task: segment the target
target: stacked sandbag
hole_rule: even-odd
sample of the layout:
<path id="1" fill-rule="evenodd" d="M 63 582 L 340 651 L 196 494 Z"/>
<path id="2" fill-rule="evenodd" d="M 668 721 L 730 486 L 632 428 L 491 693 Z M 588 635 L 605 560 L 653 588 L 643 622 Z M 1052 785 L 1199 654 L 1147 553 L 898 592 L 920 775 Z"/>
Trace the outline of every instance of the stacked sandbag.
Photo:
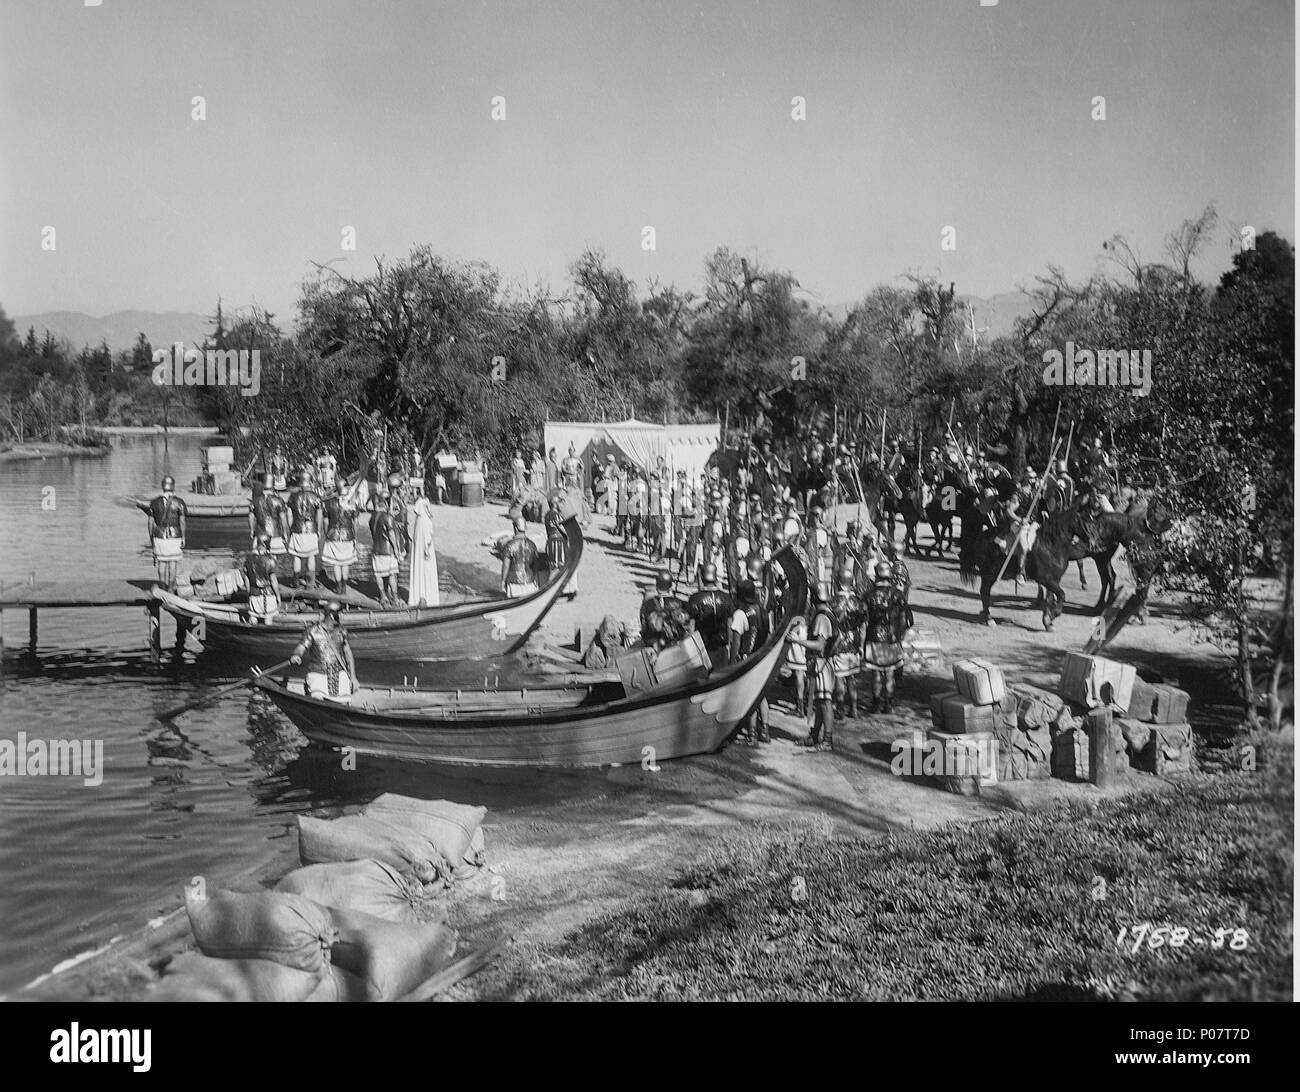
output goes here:
<path id="1" fill-rule="evenodd" d="M 318 974 L 329 963 L 329 951 L 339 937 L 328 912 L 318 904 L 298 895 L 264 891 L 245 893 L 222 891 L 209 898 L 187 898 L 186 907 L 194 937 L 204 955 L 228 959 L 267 959 L 283 965 Z"/>
<path id="2" fill-rule="evenodd" d="M 1189 700 L 1187 692 L 1169 684 L 1150 684 L 1138 678 L 1134 684 L 1126 716 L 1115 720 L 1125 740 L 1130 766 L 1162 777 L 1168 774 L 1190 772 L 1194 767 L 1194 736 L 1187 720 Z"/>
<path id="3" fill-rule="evenodd" d="M 303 896 L 324 907 L 362 912 L 383 920 L 395 922 L 409 922 L 429 920 L 446 920 L 446 907 L 426 896 L 422 886 L 403 876 L 392 866 L 376 859 L 310 865 L 297 869 L 282 878 L 276 886 L 276 891 Z"/>
<path id="4" fill-rule="evenodd" d="M 166 975 L 149 996 L 149 1001 L 166 1002 L 294 1002 L 308 1000 L 330 980 L 329 968 L 314 973 L 290 967 L 266 959 L 223 959 L 206 956 L 196 952 L 186 952 L 169 961 Z"/>
<path id="5" fill-rule="evenodd" d="M 443 969 L 453 960 L 459 934 L 443 922 L 417 923 L 395 923 L 359 912 L 338 909 L 330 912 L 340 937 L 331 952 L 335 968 L 345 973 L 334 976 L 333 980 L 341 1001 L 394 1001 L 405 995 Z"/>
<path id="6" fill-rule="evenodd" d="M 389 865 L 410 880 L 425 885 L 450 884 L 455 866 L 424 836 L 406 825 L 391 821 L 392 816 L 352 815 L 332 820 L 326 820 L 305 816 L 298 816 L 299 858 L 304 865 L 374 859 Z"/>
<path id="7" fill-rule="evenodd" d="M 245 893 L 222 891 L 209 898 L 187 894 L 186 907 L 191 928 L 201 954 L 188 953 L 170 961 L 166 975 L 150 996 L 152 1000 L 183 1001 L 302 1001 L 316 991 L 329 976 L 331 950 L 340 936 L 327 909 L 300 895 L 265 891 Z"/>
<path id="8" fill-rule="evenodd" d="M 486 859 L 482 827 L 487 808 L 480 806 L 464 805 L 444 800 L 428 801 L 385 792 L 362 810 L 362 815 L 412 830 L 429 842 L 450 866 L 452 879 L 463 879 L 483 866 Z"/>

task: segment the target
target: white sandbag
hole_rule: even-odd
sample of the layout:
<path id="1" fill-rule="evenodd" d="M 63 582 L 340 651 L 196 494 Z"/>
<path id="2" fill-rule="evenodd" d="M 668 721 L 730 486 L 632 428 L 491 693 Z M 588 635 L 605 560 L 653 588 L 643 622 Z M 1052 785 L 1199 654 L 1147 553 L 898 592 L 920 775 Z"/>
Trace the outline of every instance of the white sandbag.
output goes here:
<path id="1" fill-rule="evenodd" d="M 216 958 L 268 960 L 304 971 L 319 973 L 328 962 L 329 950 L 338 937 L 328 911 L 310 900 L 297 895 L 268 892 L 241 893 L 222 891 L 209 898 L 186 898 L 186 908 L 193 933 L 202 953 Z"/>
<path id="2" fill-rule="evenodd" d="M 429 801 L 387 793 L 378 797 L 361 811 L 363 815 L 370 816 L 413 829 L 429 840 L 448 861 L 457 866 L 463 861 L 486 815 L 486 807 L 464 805 L 444 800 Z"/>
<path id="3" fill-rule="evenodd" d="M 363 1002 L 368 1000 L 364 981 L 359 976 L 336 965 L 331 965 L 328 970 L 328 975 L 322 979 L 317 987 L 304 1001 L 315 1003 L 338 1003 Z"/>
<path id="4" fill-rule="evenodd" d="M 359 911 L 387 921 L 404 922 L 427 920 L 446 920 L 446 909 L 425 898 L 421 889 L 406 879 L 391 865 L 374 859 L 309 865 L 288 873 L 276 886 L 277 891 L 301 895 L 324 907 Z"/>
<path id="5" fill-rule="evenodd" d="M 148 1000 L 156 1002 L 297 1002 L 307 999 L 324 984 L 330 984 L 327 966 L 316 972 L 305 971 L 264 959 L 218 959 L 192 951 L 173 958 L 163 979 L 148 995 Z"/>
<path id="6" fill-rule="evenodd" d="M 359 912 L 338 910 L 330 912 L 340 937 L 330 953 L 334 964 L 358 976 L 363 982 L 365 999 L 373 1001 L 390 1001 L 399 999 L 449 964 L 455 952 L 458 936 L 456 931 L 441 923 L 419 924 L 402 924 L 387 922 Z"/>
<path id="7" fill-rule="evenodd" d="M 394 822 L 395 816 L 354 815 L 331 820 L 323 820 L 305 816 L 298 816 L 299 854 L 303 865 L 372 859 L 391 865 L 401 873 L 409 874 L 421 883 L 432 883 L 451 874 L 453 868 L 428 839 L 418 832 Z"/>

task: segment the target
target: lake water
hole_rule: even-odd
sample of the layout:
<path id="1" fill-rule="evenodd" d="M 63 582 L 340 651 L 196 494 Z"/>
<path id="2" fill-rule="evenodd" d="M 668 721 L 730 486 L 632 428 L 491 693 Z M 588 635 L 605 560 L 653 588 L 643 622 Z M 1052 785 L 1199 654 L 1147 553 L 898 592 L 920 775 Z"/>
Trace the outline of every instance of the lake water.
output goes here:
<path id="1" fill-rule="evenodd" d="M 245 691 L 183 717 L 169 730 L 154 719 L 156 713 L 207 693 L 216 683 L 241 676 L 241 667 L 186 655 L 149 663 L 146 618 L 141 608 L 41 611 L 37 657 L 27 656 L 27 611 L 9 610 L 3 620 L 6 651 L 0 701 L 0 738 L 102 740 L 104 781 L 94 788 L 73 777 L 0 777 L 0 992 L 7 991 L 177 904 L 174 897 L 195 874 L 217 879 L 258 862 L 292 839 L 293 815 L 322 806 L 367 801 L 382 790 L 482 803 L 497 811 L 559 803 L 605 784 L 598 775 L 447 771 L 366 760 L 356 773 L 343 773 L 336 755 L 310 747 L 262 696 Z M 144 515 L 120 498 L 154 490 L 165 473 L 186 484 L 198 473 L 201 436 L 128 436 L 108 457 L 0 462 L 0 581 L 55 580 L 153 577 Z M 441 678 L 470 685 L 489 670 L 509 678 L 509 664 L 445 665 Z M 230 558 L 245 539 L 237 532 L 201 555 Z M 46 487 L 53 487 L 54 510 L 42 510 Z M 165 646 L 173 626 L 164 618 Z"/>

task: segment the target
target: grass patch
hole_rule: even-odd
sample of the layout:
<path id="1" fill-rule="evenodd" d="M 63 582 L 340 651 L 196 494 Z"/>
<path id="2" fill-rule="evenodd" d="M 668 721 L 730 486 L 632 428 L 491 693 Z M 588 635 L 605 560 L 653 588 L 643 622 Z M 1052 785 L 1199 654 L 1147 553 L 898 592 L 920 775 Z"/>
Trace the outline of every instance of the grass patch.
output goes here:
<path id="1" fill-rule="evenodd" d="M 815 833 L 759 832 L 722 840 L 706 859 L 681 871 L 667 889 L 604 915 L 557 943 L 543 947 L 522 945 L 475 980 L 475 993 L 485 999 L 691 1000 L 892 999 L 1032 1000 L 1109 999 L 1169 1000 L 1290 999 L 1292 957 L 1292 773 L 1274 770 L 1195 777 L 1160 793 L 873 840 L 831 840 Z M 1115 943 L 1120 927 L 1145 922 L 1184 926 L 1209 941 L 1218 928 L 1249 930 L 1249 945 L 1243 952 L 1192 944 L 1134 952 Z"/>

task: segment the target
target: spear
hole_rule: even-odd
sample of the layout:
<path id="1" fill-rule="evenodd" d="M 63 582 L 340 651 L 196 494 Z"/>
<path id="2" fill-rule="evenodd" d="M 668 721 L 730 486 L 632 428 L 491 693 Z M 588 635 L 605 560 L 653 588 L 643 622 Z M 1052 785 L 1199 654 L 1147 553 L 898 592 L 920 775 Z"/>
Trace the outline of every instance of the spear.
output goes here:
<path id="1" fill-rule="evenodd" d="M 1047 476 L 1046 469 L 1044 475 L 1040 477 L 1029 507 L 1025 516 L 1025 522 L 1029 521 L 1037 504 Z M 1001 567 L 995 579 L 995 583 L 1001 580 L 1016 546 L 1016 541 L 1013 540 L 1008 549 Z M 1055 457 L 1059 440 L 1053 446 L 1048 463 L 1048 469 Z"/>

